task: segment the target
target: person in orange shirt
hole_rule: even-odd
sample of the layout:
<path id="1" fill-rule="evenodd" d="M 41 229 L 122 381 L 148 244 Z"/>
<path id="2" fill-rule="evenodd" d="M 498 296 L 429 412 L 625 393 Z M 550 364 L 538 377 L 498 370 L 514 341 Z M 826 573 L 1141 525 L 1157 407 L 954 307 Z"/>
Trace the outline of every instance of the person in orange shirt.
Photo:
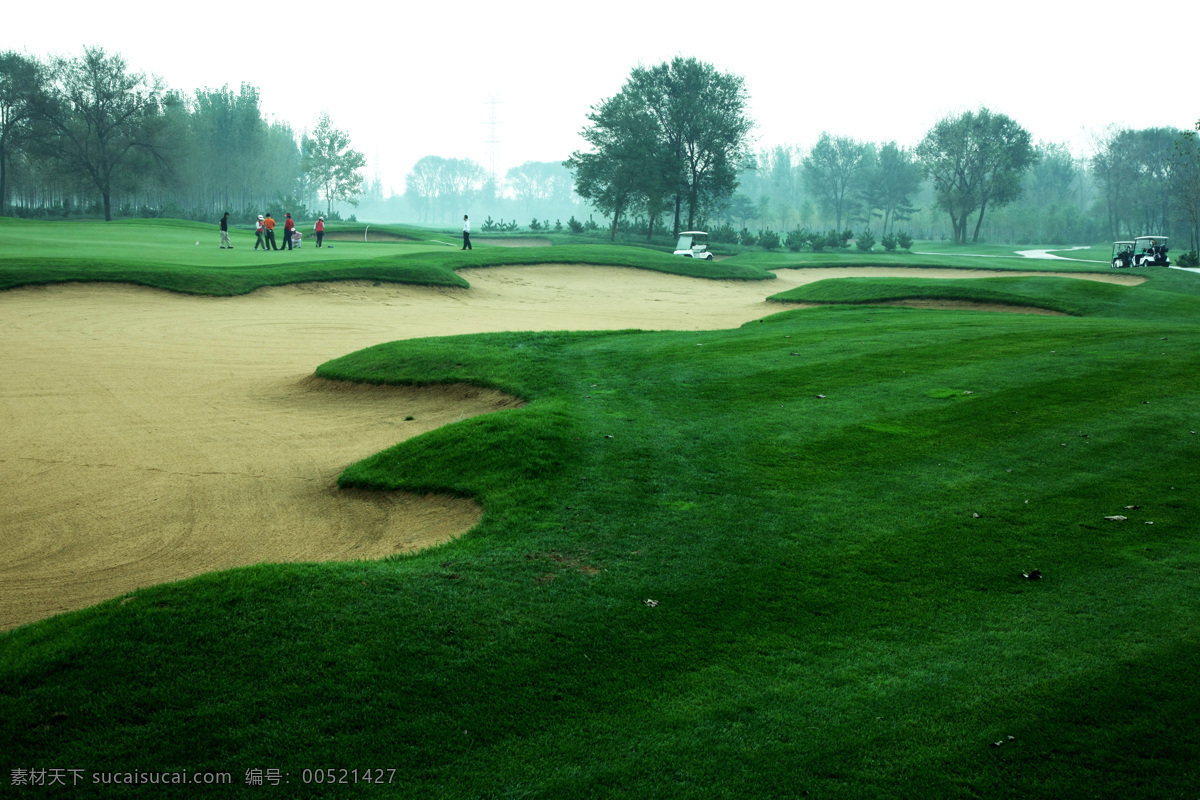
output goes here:
<path id="1" fill-rule="evenodd" d="M 276 245 L 274 230 L 276 223 L 269 212 L 265 216 L 263 223 L 265 229 L 266 243 L 263 249 L 268 249 L 275 250 L 279 249 Z"/>
<path id="2" fill-rule="evenodd" d="M 324 234 L 324 226 L 323 217 L 318 217 L 318 219 L 314 226 L 314 230 L 316 235 L 316 247 L 322 247 L 322 242 Z"/>

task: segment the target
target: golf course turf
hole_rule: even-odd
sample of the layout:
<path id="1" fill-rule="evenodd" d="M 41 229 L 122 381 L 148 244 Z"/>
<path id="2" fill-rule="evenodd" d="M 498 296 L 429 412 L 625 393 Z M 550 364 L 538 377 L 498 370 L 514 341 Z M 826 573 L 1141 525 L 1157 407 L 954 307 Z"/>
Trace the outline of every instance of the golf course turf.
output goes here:
<path id="1" fill-rule="evenodd" d="M 323 379 L 392 384 L 466 384 L 501 391 L 525 404 L 436 428 L 348 466 L 337 481 L 346 488 L 475 497 L 484 515 L 472 531 L 440 547 L 377 561 L 253 565 L 128 592 L 112 601 L 0 633 L 0 784 L 19 797 L 48 791 L 12 786 L 13 770 L 83 769 L 72 795 L 672 798 L 883 797 L 1193 798 L 1200 783 L 1200 552 L 1196 521 L 1200 516 L 1200 274 L 1149 268 L 1137 287 L 1051 277 L 849 278 L 780 289 L 755 283 L 773 301 L 832 304 L 788 310 L 721 330 L 511 331 L 408 339 L 371 346 L 312 367 Z M 652 252 L 597 246 L 412 252 L 379 243 L 384 273 L 360 274 L 356 258 L 301 267 L 375 281 L 398 280 L 408 261 L 453 277 L 456 267 L 563 261 L 670 269 Z M 189 273 L 192 288 L 287 282 L 221 266 L 203 266 L 129 267 L 150 285 L 186 292 L 163 275 Z M 863 266 L 859 255 L 749 254 L 715 265 L 747 279 L 790 266 Z M 873 306 L 874 301 L 927 297 L 1040 306 L 1069 315 L 1053 317 Z M 137 787 L 92 781 L 93 773 L 227 771 L 234 784 Z M 1078 264 L 906 254 L 904 266 L 1077 271 Z M 1 286 L 43 282 L 26 252 L 0 262 Z M 280 785 L 247 785 L 248 770 L 278 770 Z"/>

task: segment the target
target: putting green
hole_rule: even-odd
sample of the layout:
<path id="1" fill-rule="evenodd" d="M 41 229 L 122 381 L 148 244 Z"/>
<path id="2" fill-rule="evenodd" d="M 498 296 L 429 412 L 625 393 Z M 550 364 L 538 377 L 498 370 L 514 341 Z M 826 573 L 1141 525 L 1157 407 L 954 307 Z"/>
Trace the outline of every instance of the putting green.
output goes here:
<path id="1" fill-rule="evenodd" d="M 474 527 L 482 511 L 473 500 L 339 491 L 335 479 L 346 465 L 406 438 L 473 415 L 517 407 L 517 399 L 470 387 L 412 388 L 343 386 L 310 377 L 317 364 L 367 346 L 401 338 L 513 330 L 726 329 L 781 310 L 764 297 L 807 282 L 842 276 L 970 277 L 995 275 L 985 271 L 854 268 L 780 271 L 776 282 L 707 281 L 636 269 L 543 265 L 462 271 L 471 289 L 340 283 L 295 285 L 226 298 L 185 296 L 130 286 L 80 284 L 23 288 L 0 295 L 0 529 L 1 630 L 97 602 L 143 586 L 258 562 L 373 559 L 446 541 Z M 1141 282 L 1135 275 L 1072 275 L 1124 283 Z"/>

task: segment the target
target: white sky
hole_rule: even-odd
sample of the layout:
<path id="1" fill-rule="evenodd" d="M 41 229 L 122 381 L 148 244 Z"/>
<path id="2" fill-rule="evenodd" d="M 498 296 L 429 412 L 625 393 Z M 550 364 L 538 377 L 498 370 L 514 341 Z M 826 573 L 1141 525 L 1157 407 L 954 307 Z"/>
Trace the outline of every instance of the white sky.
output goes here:
<path id="1" fill-rule="evenodd" d="M 590 106 L 618 92 L 633 67 L 691 55 L 746 78 L 757 146 L 812 145 L 822 132 L 913 146 L 939 118 L 983 105 L 1012 117 L 1040 140 L 1067 143 L 1077 155 L 1091 155 L 1091 139 L 1110 125 L 1192 127 L 1200 116 L 1200 61 L 1187 54 L 1200 14 L 1196 0 L 1147 0 L 1119 8 L 1060 0 L 1013 0 L 991 4 L 944 0 L 869 0 L 819 3 L 665 3 L 604 0 L 593 4 L 519 0 L 447 3 L 377 2 L 180 3 L 65 0 L 56 4 L 9 3 L 0 21 L 0 48 L 38 56 L 79 55 L 86 44 L 122 54 L 132 69 L 158 75 L 176 90 L 256 84 L 267 116 L 288 121 L 298 131 L 312 127 L 323 110 L 367 157 L 369 178 L 378 172 L 386 190 L 402 191 L 404 176 L 422 155 L 471 158 L 490 169 L 493 108 L 495 115 L 495 167 L 498 174 L 529 160 L 561 160 L 584 145 L 578 135 Z"/>

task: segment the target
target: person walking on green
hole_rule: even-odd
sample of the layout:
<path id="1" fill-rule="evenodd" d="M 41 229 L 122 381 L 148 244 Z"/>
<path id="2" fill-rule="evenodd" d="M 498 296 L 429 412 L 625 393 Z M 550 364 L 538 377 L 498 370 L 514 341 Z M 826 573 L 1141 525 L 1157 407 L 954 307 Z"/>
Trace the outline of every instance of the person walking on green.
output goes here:
<path id="1" fill-rule="evenodd" d="M 230 212 L 225 212 L 219 223 L 221 235 L 221 240 L 220 249 L 234 249 L 230 241 L 228 231 L 228 219 L 230 215 Z"/>
<path id="2" fill-rule="evenodd" d="M 468 215 L 464 215 L 463 222 L 463 243 L 462 250 L 469 250 L 473 249 L 470 240 L 470 225 Z"/>

